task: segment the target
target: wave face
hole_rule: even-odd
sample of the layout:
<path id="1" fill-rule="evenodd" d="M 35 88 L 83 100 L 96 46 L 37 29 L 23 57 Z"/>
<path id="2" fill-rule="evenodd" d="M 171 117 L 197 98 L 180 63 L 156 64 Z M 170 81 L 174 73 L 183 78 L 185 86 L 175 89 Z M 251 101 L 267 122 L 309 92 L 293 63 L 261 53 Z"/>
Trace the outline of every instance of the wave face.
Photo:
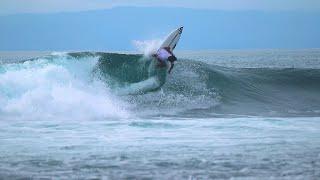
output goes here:
<path id="1" fill-rule="evenodd" d="M 76 53 L 54 54 L 21 62 L 1 64 L 0 69 L 0 112 L 12 118 L 23 116 L 34 118 L 66 117 L 83 118 L 91 118 L 143 116 L 155 116 L 160 115 L 177 116 L 240 116 L 244 115 L 263 116 L 320 116 L 320 70 L 307 68 L 248 68 L 224 67 L 197 60 L 179 59 L 171 75 L 167 75 L 166 68 L 157 68 L 154 60 L 140 55 L 82 52 Z"/>
<path id="2" fill-rule="evenodd" d="M 152 59 L 144 56 L 138 55 L 115 54 L 101 53 L 97 53 L 96 56 L 99 56 L 99 60 L 96 67 L 94 71 L 98 77 L 102 79 L 106 84 L 109 87 L 116 89 L 115 93 L 123 95 L 132 94 L 141 94 L 156 90 L 158 90 L 165 82 L 167 73 L 166 68 L 158 68 L 156 62 Z M 76 56 L 80 54 L 78 54 L 72 54 Z"/>

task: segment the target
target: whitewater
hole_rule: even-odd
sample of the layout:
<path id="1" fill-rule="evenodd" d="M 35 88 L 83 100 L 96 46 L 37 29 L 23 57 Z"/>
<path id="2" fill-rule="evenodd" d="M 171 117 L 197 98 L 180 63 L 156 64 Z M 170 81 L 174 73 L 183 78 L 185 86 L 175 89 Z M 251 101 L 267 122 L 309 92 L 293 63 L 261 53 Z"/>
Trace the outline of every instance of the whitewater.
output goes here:
<path id="1" fill-rule="evenodd" d="M 0 53 L 0 177 L 7 179 L 34 178 L 77 179 L 232 179 L 317 179 L 320 175 L 320 50 L 316 49 L 301 50 L 193 51 L 177 52 L 178 60 L 171 74 L 167 74 L 167 68 L 156 68 L 156 61 L 145 54 L 97 52 L 74 52 L 34 53 L 31 58 L 28 52 Z"/>

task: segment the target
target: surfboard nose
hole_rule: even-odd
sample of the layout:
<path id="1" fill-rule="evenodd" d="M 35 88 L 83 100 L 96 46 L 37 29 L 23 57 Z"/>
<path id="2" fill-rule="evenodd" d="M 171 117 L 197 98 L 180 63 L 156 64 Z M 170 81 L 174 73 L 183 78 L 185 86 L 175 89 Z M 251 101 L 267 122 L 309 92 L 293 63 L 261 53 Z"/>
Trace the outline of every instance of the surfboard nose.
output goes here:
<path id="1" fill-rule="evenodd" d="M 179 29 L 180 35 L 182 32 L 184 27 L 182 25 Z"/>

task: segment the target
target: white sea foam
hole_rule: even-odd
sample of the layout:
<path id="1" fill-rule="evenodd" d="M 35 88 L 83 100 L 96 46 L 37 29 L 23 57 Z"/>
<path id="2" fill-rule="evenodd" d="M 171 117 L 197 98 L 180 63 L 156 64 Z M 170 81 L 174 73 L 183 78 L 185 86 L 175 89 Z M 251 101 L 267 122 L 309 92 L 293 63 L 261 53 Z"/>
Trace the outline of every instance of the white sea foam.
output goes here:
<path id="1" fill-rule="evenodd" d="M 131 85 L 126 86 L 123 88 L 119 89 L 119 92 L 117 92 L 121 95 L 130 95 L 139 94 L 139 93 L 151 91 L 159 87 L 160 86 L 160 82 L 159 82 L 158 78 L 154 77 L 150 77 L 149 79 L 139 82 L 130 84 Z"/>
<path id="2" fill-rule="evenodd" d="M 105 84 L 91 77 L 91 72 L 97 61 L 97 58 L 75 59 L 63 54 L 57 54 L 47 58 L 39 59 L 19 64 L 11 64 L 3 65 L 3 70 L 0 74 L 0 110 L 6 114 L 14 116 L 23 116 L 29 119 L 38 118 L 49 118 L 66 117 L 75 119 L 98 118 L 121 117 L 128 117 L 129 113 L 125 110 L 126 104 L 111 94 Z"/>
<path id="3" fill-rule="evenodd" d="M 139 52 L 143 53 L 146 56 L 150 56 L 150 55 L 155 53 L 159 48 L 162 45 L 160 44 L 164 41 L 161 39 L 154 39 L 152 40 L 143 40 L 145 41 L 135 40 L 134 39 L 133 44 Z"/>

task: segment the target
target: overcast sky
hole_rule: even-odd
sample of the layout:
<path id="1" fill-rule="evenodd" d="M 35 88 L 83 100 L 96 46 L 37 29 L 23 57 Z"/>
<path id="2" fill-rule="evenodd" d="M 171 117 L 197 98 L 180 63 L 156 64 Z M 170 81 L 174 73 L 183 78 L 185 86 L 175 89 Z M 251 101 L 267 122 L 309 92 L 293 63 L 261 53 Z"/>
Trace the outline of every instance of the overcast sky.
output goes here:
<path id="1" fill-rule="evenodd" d="M 275 11 L 291 10 L 308 11 L 320 11 L 320 0 L 0 0 L 0 14 L 34 13 L 66 12 L 75 11 L 80 11 L 104 9 L 121 6 L 150 6 L 181 7 L 202 9 L 230 10 L 252 10 Z"/>

